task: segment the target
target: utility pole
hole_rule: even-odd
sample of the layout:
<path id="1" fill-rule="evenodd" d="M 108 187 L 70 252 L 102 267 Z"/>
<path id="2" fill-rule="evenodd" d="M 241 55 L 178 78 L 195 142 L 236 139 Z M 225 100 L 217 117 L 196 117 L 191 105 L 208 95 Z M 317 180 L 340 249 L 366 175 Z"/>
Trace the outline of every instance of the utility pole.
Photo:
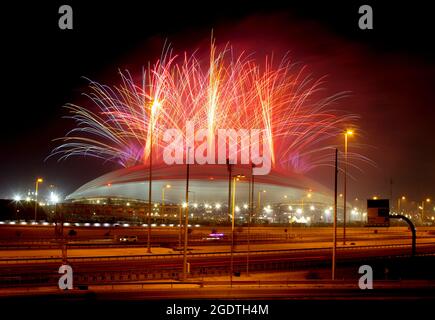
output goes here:
<path id="1" fill-rule="evenodd" d="M 345 160 L 344 167 L 344 182 L 343 203 L 343 245 L 347 244 L 346 243 L 346 224 L 347 198 L 347 183 L 348 151 L 348 136 L 352 136 L 354 131 L 347 129 L 344 134 L 345 138 L 344 153 L 344 162 Z"/>
<path id="2" fill-rule="evenodd" d="M 232 188 L 231 211 L 231 241 L 230 262 L 230 284 L 232 288 L 233 275 L 234 271 L 233 263 L 234 243 L 234 239 L 235 215 L 234 210 L 235 212 L 235 191 L 236 179 L 234 176 L 232 183 L 233 183 Z"/>
<path id="3" fill-rule="evenodd" d="M 181 205 L 179 208 L 179 242 L 178 246 L 179 250 L 181 250 L 182 238 L 183 225 L 182 220 L 182 213 L 183 209 Z"/>
<path id="4" fill-rule="evenodd" d="M 249 198 L 249 208 L 248 227 L 248 231 L 247 238 L 248 236 L 247 243 L 247 263 L 246 267 L 247 271 L 247 275 L 249 278 L 249 265 L 250 245 L 250 229 L 251 221 L 254 209 L 254 181 L 255 183 L 254 178 L 253 169 L 255 168 L 255 164 L 252 164 L 251 175 L 251 180 L 249 186 L 249 193 L 250 191 Z"/>
<path id="5" fill-rule="evenodd" d="M 149 182 L 148 189 L 149 187 L 148 202 L 148 212 L 147 221 L 148 225 L 147 244 L 147 253 L 151 253 L 151 221 L 152 201 L 152 159 L 153 139 L 153 134 L 151 130 L 150 137 L 150 142 L 149 163 Z M 152 121 L 152 116 L 151 119 Z"/>
<path id="6" fill-rule="evenodd" d="M 332 280 L 335 280 L 336 264 L 336 258 L 337 236 L 337 200 L 338 168 L 338 149 L 335 149 L 335 158 L 334 179 L 334 210 L 333 231 L 333 246 L 332 267 Z"/>
<path id="7" fill-rule="evenodd" d="M 187 256 L 188 233 L 188 225 L 189 203 L 189 175 L 190 175 L 189 171 L 190 167 L 189 160 L 190 146 L 187 151 L 186 162 L 186 183 L 185 204 L 185 212 L 184 233 L 184 245 L 183 266 L 183 280 L 185 280 L 189 271 L 188 269 Z"/>
<path id="8" fill-rule="evenodd" d="M 232 163 L 231 165 L 229 159 L 227 159 L 227 163 L 228 177 L 228 222 L 232 223 L 231 222 L 231 201 L 231 195 L 232 171 Z"/>

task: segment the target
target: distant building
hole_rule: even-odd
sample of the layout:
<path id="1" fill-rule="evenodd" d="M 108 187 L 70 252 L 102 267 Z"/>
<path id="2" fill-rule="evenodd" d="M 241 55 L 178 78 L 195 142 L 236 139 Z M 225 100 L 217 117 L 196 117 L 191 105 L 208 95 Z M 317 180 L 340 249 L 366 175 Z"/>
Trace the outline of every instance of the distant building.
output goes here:
<path id="1" fill-rule="evenodd" d="M 323 221 L 320 217 L 332 203 L 332 196 L 331 191 L 320 184 L 302 175 L 286 172 L 273 171 L 266 176 L 254 176 L 254 218 L 259 221 L 274 223 L 285 223 L 291 219 L 299 221 Z M 145 166 L 136 166 L 114 171 L 99 177 L 87 183 L 66 197 L 68 203 L 62 205 L 67 211 L 70 206 L 70 211 L 87 216 L 98 215 L 106 215 L 130 218 L 134 216 L 141 220 L 148 214 L 148 177 L 149 169 Z M 228 220 L 228 170 L 226 165 L 190 165 L 189 196 L 189 211 L 192 219 L 223 221 Z M 152 192 L 153 218 L 178 220 L 177 215 L 182 205 L 185 201 L 186 164 L 153 168 Z M 232 169 L 233 176 L 240 175 L 245 176 L 236 181 L 236 215 L 241 222 L 245 221 L 249 212 L 249 187 L 251 175 L 251 170 L 250 166 L 235 165 Z M 165 206 L 162 210 L 163 199 Z"/>

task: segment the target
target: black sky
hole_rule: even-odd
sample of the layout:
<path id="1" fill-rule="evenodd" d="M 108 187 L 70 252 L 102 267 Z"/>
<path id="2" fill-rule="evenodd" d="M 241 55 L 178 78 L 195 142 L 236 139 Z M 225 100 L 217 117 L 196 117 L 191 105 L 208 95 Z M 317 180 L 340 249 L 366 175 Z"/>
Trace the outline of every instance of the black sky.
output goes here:
<path id="1" fill-rule="evenodd" d="M 231 42 L 237 46 L 245 46 L 251 50 L 290 51 L 297 59 L 310 66 L 313 73 L 318 76 L 328 74 L 330 91 L 350 90 L 353 94 L 346 106 L 348 110 L 361 115 L 361 142 L 371 145 L 367 152 L 379 168 L 366 167 L 363 174 L 354 172 L 356 179 L 350 191 L 353 196 L 389 195 L 389 179 L 393 178 L 395 194 L 407 194 L 411 198 L 435 197 L 435 157 L 434 110 L 435 52 L 433 46 L 433 18 L 427 1 L 414 1 L 406 5 L 385 1 L 325 1 L 320 4 L 312 0 L 279 2 L 229 1 L 198 2 L 140 1 L 54 1 L 2 4 L 1 11 L 2 85 L 0 197 L 9 197 L 16 192 L 32 188 L 35 176 L 43 176 L 48 184 L 55 184 L 65 195 L 91 179 L 116 168 L 114 164 L 104 164 L 92 159 L 75 159 L 59 163 L 54 160 L 43 161 L 54 146 L 52 139 L 63 136 L 73 124 L 60 118 L 65 114 L 61 107 L 64 103 L 80 101 L 80 93 L 86 90 L 86 77 L 102 82 L 116 82 L 118 69 L 140 70 L 143 65 L 159 56 L 164 40 L 168 39 L 176 51 L 193 50 L 209 42 L 212 28 L 219 43 Z M 74 11 L 74 31 L 58 30 L 58 7 L 63 4 L 70 4 Z M 364 31 L 358 28 L 358 7 L 363 4 L 371 4 L 374 11 L 374 30 Z M 321 171 L 311 173 L 325 184 L 329 183 L 330 171 Z"/>

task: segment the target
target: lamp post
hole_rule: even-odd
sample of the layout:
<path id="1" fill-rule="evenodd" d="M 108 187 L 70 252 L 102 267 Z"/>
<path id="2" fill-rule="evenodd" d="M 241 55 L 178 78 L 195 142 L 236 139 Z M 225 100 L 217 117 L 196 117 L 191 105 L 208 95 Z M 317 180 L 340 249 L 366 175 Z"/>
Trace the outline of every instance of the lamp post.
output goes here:
<path id="1" fill-rule="evenodd" d="M 353 135 L 353 131 L 348 129 L 349 130 L 346 130 L 344 134 L 345 138 L 345 143 L 344 147 L 345 155 L 344 176 L 344 180 L 343 205 L 343 245 L 347 244 L 346 243 L 346 211 L 347 207 L 346 203 L 347 191 L 347 176 L 348 156 L 348 137 Z"/>
<path id="2" fill-rule="evenodd" d="M 261 193 L 266 193 L 266 190 L 261 190 L 263 191 L 258 191 L 258 213 L 256 214 L 260 215 L 261 211 Z"/>
<path id="3" fill-rule="evenodd" d="M 178 247 L 180 251 L 181 250 L 182 236 L 182 229 L 183 231 L 182 224 L 182 214 L 183 208 L 181 205 L 179 208 L 179 243 Z"/>
<path id="4" fill-rule="evenodd" d="M 38 200 L 38 189 L 39 183 L 42 183 L 43 181 L 43 179 L 42 178 L 38 178 L 36 179 L 35 188 L 35 210 L 34 217 L 35 223 L 37 220 L 37 216 Z"/>
<path id="5" fill-rule="evenodd" d="M 228 219 L 230 223 L 231 215 L 231 201 L 232 197 L 231 194 L 232 186 L 231 188 L 232 174 L 232 166 L 233 166 L 230 162 L 228 158 L 226 161 L 228 173 Z"/>
<path id="6" fill-rule="evenodd" d="M 16 195 L 14 196 L 15 210 L 15 218 L 18 222 L 18 204 L 19 204 L 21 200 L 21 196 L 20 195 Z"/>
<path id="7" fill-rule="evenodd" d="M 301 208 L 304 213 L 304 200 L 305 196 L 302 196 L 301 201 Z M 310 190 L 307 194 L 306 197 L 309 199 L 311 199 L 312 196 L 311 189 Z"/>
<path id="8" fill-rule="evenodd" d="M 171 188 L 171 186 L 172 185 L 169 184 L 165 185 L 162 189 L 162 201 L 161 212 L 162 216 L 164 215 L 165 207 L 165 190 Z"/>
<path id="9" fill-rule="evenodd" d="M 185 280 L 189 272 L 188 268 L 187 257 L 188 232 L 188 225 L 189 203 L 189 190 L 190 168 L 189 157 L 190 151 L 190 147 L 187 148 L 186 163 L 186 181 L 185 200 L 185 204 L 183 205 L 185 209 L 184 235 L 184 240 L 183 261 L 183 280 Z"/>
<path id="10" fill-rule="evenodd" d="M 236 185 L 236 181 L 238 181 L 246 176 L 239 174 L 232 178 L 232 189 L 231 210 L 231 243 L 230 264 L 230 284 L 232 287 L 233 269 L 233 262 L 234 242 L 234 237 L 235 217 L 235 201 Z"/>
<path id="11" fill-rule="evenodd" d="M 400 215 L 401 211 L 401 202 L 402 200 L 406 200 L 406 198 L 407 197 L 403 196 L 399 198 L 398 199 L 398 212 Z"/>
<path id="12" fill-rule="evenodd" d="M 151 221 L 152 201 L 152 151 L 153 135 L 151 130 L 150 137 L 150 143 L 149 164 L 149 182 L 148 186 L 149 190 L 148 198 L 148 209 L 147 222 L 148 226 L 147 241 L 147 253 L 151 253 L 151 246 L 150 242 L 151 234 Z"/>
<path id="13" fill-rule="evenodd" d="M 154 100 L 154 101 L 150 108 L 149 132 L 150 133 L 149 154 L 149 182 L 148 189 L 149 187 L 148 202 L 148 210 L 147 221 L 148 225 L 147 244 L 147 253 L 151 253 L 151 222 L 152 200 L 152 168 L 153 142 L 154 120 L 154 114 L 161 105 L 158 101 Z"/>
<path id="14" fill-rule="evenodd" d="M 332 280 L 335 280 L 336 266 L 336 259 L 337 237 L 337 197 L 338 175 L 338 149 L 335 149 L 335 158 L 334 179 L 334 207 L 333 228 L 333 246 L 332 267 Z"/>
<path id="15" fill-rule="evenodd" d="M 249 192 L 250 192 L 249 197 L 249 209 L 248 226 L 247 245 L 248 243 L 247 250 L 247 266 L 246 264 L 247 275 L 249 278 L 249 265 L 250 245 L 250 229 L 251 221 L 254 209 L 254 185 L 255 181 L 254 176 L 254 172 L 255 164 L 252 164 L 251 173 L 250 189 Z"/>
<path id="16" fill-rule="evenodd" d="M 430 198 L 426 198 L 426 199 L 422 201 L 422 212 L 421 217 L 422 223 L 424 223 L 424 219 L 425 207 L 425 203 L 430 203 L 431 201 L 431 199 Z"/>

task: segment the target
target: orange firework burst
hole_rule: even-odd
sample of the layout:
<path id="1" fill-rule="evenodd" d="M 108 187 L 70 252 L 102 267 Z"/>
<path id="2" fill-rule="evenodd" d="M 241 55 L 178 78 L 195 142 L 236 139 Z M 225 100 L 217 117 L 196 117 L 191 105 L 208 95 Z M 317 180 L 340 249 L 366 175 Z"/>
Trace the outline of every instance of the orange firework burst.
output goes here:
<path id="1" fill-rule="evenodd" d="M 267 57 L 260 63 L 245 53 L 236 55 L 231 47 L 227 45 L 220 52 L 212 41 L 210 52 L 210 58 L 206 64 L 193 55 L 175 56 L 170 49 L 164 50 L 161 59 L 142 73 L 141 81 L 134 81 L 129 72 L 120 72 L 121 82 L 119 86 L 110 87 L 91 81 L 89 97 L 95 108 L 79 106 L 72 104 L 65 105 L 78 126 L 61 139 L 64 143 L 53 150 L 52 155 L 60 155 L 61 160 L 73 155 L 89 155 L 116 162 L 125 167 L 146 162 L 153 147 L 153 163 L 163 163 L 162 151 L 165 146 L 162 136 L 166 129 L 176 129 L 183 133 L 186 121 L 190 121 L 198 128 L 206 128 L 208 133 L 208 144 L 215 140 L 218 128 L 247 129 L 260 129 L 264 131 L 274 167 L 304 172 L 327 163 L 325 156 L 331 147 L 331 143 L 348 123 L 355 123 L 357 116 L 334 111 L 333 106 L 345 94 L 341 93 L 331 96 L 322 96 L 323 79 L 314 79 L 306 72 L 306 67 L 295 64 L 286 56 L 277 63 L 271 58 Z M 353 159 L 367 161 L 363 156 L 352 154 Z M 151 134 L 155 137 L 151 146 Z"/>

